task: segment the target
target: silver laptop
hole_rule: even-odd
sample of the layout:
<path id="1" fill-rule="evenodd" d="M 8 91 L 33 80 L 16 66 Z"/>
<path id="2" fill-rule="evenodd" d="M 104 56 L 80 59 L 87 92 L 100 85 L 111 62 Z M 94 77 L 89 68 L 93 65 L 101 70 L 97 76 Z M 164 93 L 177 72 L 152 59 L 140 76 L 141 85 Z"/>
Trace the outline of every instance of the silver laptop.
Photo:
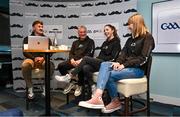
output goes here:
<path id="1" fill-rule="evenodd" d="M 37 50 L 48 50 L 49 46 L 49 41 L 48 37 L 40 36 L 28 36 L 28 49 Z"/>

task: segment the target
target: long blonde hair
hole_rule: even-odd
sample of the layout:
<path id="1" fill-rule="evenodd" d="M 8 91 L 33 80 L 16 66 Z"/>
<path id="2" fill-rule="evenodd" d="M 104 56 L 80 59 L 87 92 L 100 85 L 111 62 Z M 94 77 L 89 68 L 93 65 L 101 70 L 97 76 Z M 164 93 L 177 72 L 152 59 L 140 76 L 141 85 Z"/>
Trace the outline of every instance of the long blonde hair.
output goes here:
<path id="1" fill-rule="evenodd" d="M 145 24 L 144 19 L 145 18 L 141 17 L 143 16 L 138 13 L 137 13 L 133 15 L 128 19 L 128 24 L 133 24 L 133 29 L 132 33 L 134 37 L 144 36 L 147 32 L 149 32 Z"/>

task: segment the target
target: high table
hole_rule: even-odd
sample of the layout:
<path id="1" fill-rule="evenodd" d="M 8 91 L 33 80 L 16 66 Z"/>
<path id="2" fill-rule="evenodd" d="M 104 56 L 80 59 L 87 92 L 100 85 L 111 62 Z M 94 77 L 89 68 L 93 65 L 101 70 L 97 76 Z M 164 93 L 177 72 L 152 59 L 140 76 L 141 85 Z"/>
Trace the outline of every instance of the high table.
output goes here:
<path id="1" fill-rule="evenodd" d="M 69 50 L 52 49 L 50 50 L 36 50 L 32 49 L 34 50 L 29 49 L 25 49 L 24 52 L 33 52 L 44 53 L 45 55 L 45 110 L 46 108 L 45 113 L 45 115 L 50 116 L 51 114 L 50 98 L 50 55 L 51 53 L 64 52 L 69 52 Z"/>

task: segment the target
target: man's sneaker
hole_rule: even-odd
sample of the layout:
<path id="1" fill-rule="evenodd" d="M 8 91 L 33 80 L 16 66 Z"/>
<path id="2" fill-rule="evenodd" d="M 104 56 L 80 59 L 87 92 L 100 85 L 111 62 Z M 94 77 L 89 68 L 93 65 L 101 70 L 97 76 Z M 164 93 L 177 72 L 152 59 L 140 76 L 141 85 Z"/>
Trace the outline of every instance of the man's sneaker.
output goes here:
<path id="1" fill-rule="evenodd" d="M 69 93 L 75 86 L 74 82 L 70 82 L 66 87 L 63 92 L 65 94 Z"/>
<path id="2" fill-rule="evenodd" d="M 34 93 L 28 93 L 28 99 L 33 99 L 34 97 Z"/>
<path id="3" fill-rule="evenodd" d="M 69 74 L 67 74 L 64 76 L 55 75 L 55 79 L 61 82 L 64 82 L 69 83 L 71 79 L 71 75 Z"/>
<path id="4" fill-rule="evenodd" d="M 82 86 L 75 85 L 77 86 L 77 87 L 74 93 L 75 96 L 77 96 L 81 95 L 82 90 Z"/>

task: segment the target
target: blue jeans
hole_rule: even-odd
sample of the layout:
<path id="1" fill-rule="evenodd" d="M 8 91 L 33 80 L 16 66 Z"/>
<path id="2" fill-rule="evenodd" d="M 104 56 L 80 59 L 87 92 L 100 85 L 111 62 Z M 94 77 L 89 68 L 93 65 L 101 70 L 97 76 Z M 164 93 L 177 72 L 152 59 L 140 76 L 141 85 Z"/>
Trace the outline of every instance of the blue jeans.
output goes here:
<path id="1" fill-rule="evenodd" d="M 144 76 L 144 71 L 139 68 L 125 68 L 119 71 L 117 70 L 113 70 L 111 64 L 112 66 L 112 62 L 104 62 L 100 64 L 102 65 L 101 66 L 100 68 L 98 77 L 97 82 L 97 88 L 103 90 L 106 88 L 112 99 L 116 97 L 117 97 L 118 94 L 117 89 L 117 81 L 122 79 L 135 78 L 139 78 Z"/>

